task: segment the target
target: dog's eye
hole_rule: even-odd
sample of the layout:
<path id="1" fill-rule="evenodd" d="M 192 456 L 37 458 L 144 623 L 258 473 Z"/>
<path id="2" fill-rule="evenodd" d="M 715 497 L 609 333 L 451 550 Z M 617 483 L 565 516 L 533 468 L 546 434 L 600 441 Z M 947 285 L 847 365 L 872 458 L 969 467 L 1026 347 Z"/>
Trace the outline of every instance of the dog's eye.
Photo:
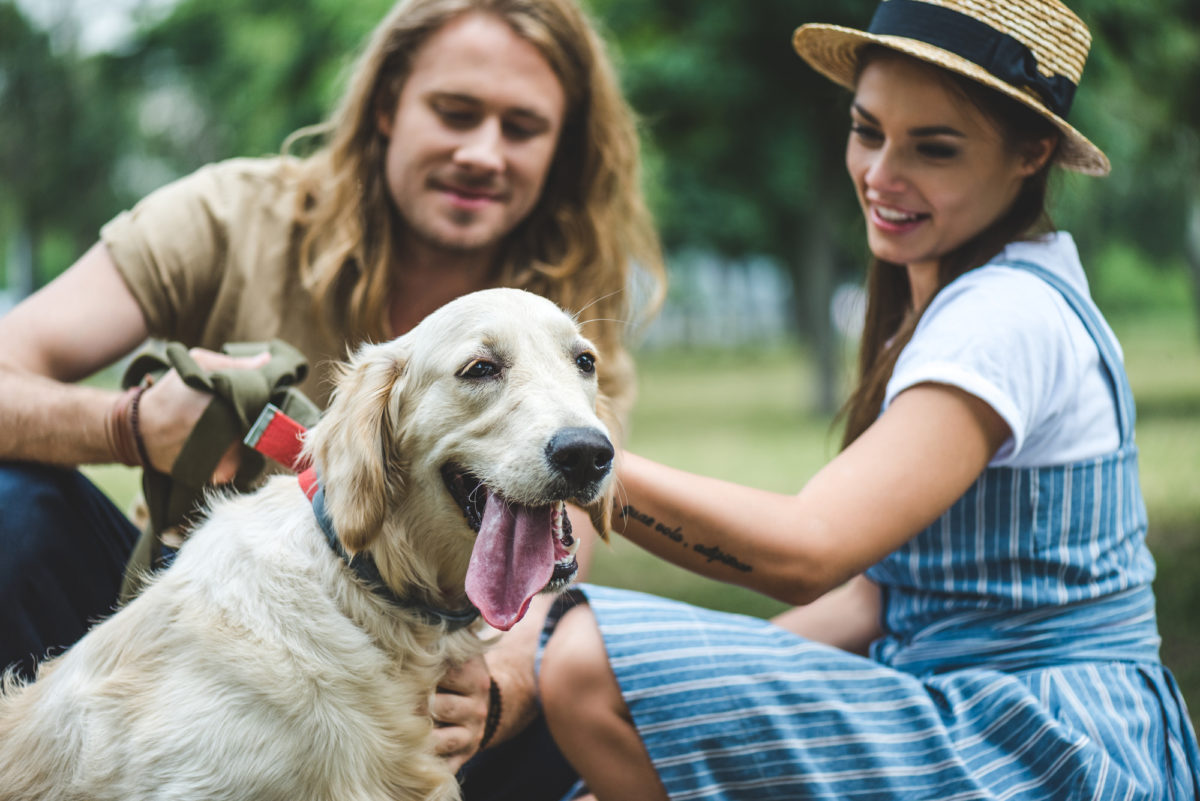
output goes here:
<path id="1" fill-rule="evenodd" d="M 575 360 L 577 365 L 582 372 L 586 374 L 592 374 L 595 370 L 595 356 L 587 351 L 578 355 Z"/>
<path id="2" fill-rule="evenodd" d="M 481 359 L 477 359 L 465 366 L 458 374 L 459 377 L 468 378 L 485 378 L 492 377 L 498 374 L 500 370 L 499 366 L 492 362 Z"/>

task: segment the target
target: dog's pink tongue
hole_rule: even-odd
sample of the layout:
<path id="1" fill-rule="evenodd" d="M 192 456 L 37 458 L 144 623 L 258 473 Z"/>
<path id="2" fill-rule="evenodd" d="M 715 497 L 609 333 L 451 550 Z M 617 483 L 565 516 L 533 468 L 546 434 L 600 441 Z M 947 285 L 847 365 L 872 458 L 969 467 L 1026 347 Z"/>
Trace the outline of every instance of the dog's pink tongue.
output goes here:
<path id="1" fill-rule="evenodd" d="M 487 500 L 481 525 L 468 566 L 465 587 L 468 596 L 490 626 L 506 631 L 523 617 L 533 596 L 546 587 L 553 574 L 555 557 L 552 527 L 552 508 L 548 506 L 535 508 L 517 504 L 510 505 L 492 493 Z"/>

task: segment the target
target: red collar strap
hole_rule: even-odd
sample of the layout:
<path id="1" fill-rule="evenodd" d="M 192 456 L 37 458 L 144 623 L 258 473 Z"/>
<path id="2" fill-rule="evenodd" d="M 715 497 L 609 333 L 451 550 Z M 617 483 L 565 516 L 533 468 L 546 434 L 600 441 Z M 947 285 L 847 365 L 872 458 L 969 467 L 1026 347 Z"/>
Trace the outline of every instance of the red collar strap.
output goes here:
<path id="1" fill-rule="evenodd" d="M 306 428 L 272 404 L 267 404 L 244 439 L 244 443 L 255 450 L 298 473 L 298 478 L 302 489 L 309 500 L 313 499 L 318 487 L 316 471 L 302 454 L 302 438 Z"/>

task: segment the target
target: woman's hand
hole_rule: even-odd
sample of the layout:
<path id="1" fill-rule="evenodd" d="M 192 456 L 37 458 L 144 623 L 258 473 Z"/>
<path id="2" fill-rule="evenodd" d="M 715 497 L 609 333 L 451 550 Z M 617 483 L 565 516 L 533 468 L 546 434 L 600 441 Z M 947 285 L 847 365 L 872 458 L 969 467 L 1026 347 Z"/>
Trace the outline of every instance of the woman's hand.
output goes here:
<path id="1" fill-rule="evenodd" d="M 457 772 L 468 759 L 478 751 L 488 713 L 491 678 L 484 659 L 480 656 L 450 670 L 446 673 L 438 687 L 431 710 L 434 721 L 435 753 L 446 761 L 452 771 Z"/>

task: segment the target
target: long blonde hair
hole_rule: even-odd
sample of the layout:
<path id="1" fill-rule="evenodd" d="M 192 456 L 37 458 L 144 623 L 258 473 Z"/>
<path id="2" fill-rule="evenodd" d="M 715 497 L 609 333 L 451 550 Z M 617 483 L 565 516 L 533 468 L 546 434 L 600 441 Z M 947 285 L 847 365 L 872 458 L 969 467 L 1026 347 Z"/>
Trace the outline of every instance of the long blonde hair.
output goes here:
<path id="1" fill-rule="evenodd" d="M 284 145 L 285 152 L 302 139 L 321 136 L 321 147 L 303 161 L 297 218 L 303 230 L 300 257 L 302 274 L 311 287 L 322 318 L 354 341 L 386 338 L 391 259 L 396 237 L 384 169 L 385 142 L 377 127 L 378 115 L 394 111 L 415 54 L 428 38 L 454 18 L 471 11 L 495 15 L 537 48 L 554 70 L 566 93 L 566 110 L 561 137 L 539 202 L 503 243 L 498 270 L 499 283 L 540 293 L 583 318 L 586 333 L 601 350 L 607 393 L 625 407 L 632 379 L 624 329 L 639 315 L 650 315 L 662 299 L 665 277 L 660 242 L 642 194 L 639 140 L 635 117 L 622 95 L 604 43 L 575 0 L 400 0 L 376 28 L 354 68 L 339 106 L 325 123 L 295 132 Z M 640 293 L 631 293 L 635 278 L 640 278 Z"/>

